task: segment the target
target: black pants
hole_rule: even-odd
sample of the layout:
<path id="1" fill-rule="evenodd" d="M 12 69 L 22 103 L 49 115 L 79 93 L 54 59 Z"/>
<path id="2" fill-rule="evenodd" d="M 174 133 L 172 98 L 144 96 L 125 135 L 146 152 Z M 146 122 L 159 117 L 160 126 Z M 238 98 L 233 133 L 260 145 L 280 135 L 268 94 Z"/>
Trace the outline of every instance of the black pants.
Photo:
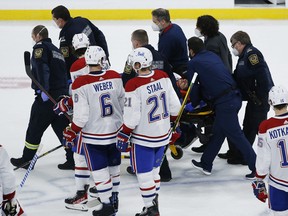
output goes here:
<path id="1" fill-rule="evenodd" d="M 267 119 L 267 114 L 269 110 L 269 106 L 258 106 L 251 102 L 248 102 L 246 106 L 244 119 L 243 122 L 243 132 L 245 136 L 252 146 L 254 142 L 257 134 L 258 134 L 259 126 L 262 121 Z M 241 153 L 240 152 L 231 141 L 228 140 L 229 149 L 229 153 L 233 158 L 237 159 L 241 159 L 243 158 Z"/>
<path id="2" fill-rule="evenodd" d="M 25 147 L 23 151 L 23 157 L 27 160 L 31 160 L 35 154 L 41 141 L 43 134 L 50 125 L 61 143 L 63 138 L 63 131 L 68 124 L 69 124 L 69 120 L 63 115 L 59 116 L 54 113 L 53 108 L 53 104 L 50 100 L 43 102 L 40 96 L 37 96 L 31 108 L 30 118 L 28 126 L 26 133 L 26 138 Z M 67 160 L 74 163 L 73 154 L 71 150 L 67 150 L 66 155 Z"/>

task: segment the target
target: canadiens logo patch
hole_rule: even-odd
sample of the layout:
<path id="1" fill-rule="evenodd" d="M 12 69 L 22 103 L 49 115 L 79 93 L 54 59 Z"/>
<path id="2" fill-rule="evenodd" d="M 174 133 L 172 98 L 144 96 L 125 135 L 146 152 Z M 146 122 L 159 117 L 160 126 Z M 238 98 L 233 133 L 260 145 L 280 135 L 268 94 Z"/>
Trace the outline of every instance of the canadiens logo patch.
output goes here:
<path id="1" fill-rule="evenodd" d="M 126 74 L 130 74 L 132 70 L 132 66 L 127 63 L 126 64 L 124 70 L 125 75 Z"/>
<path id="2" fill-rule="evenodd" d="M 34 50 L 34 57 L 35 59 L 43 57 L 42 56 L 43 52 L 43 48 L 38 48 Z"/>
<path id="3" fill-rule="evenodd" d="M 248 58 L 251 64 L 254 65 L 258 64 L 259 62 L 259 60 L 257 54 L 253 54 L 248 57 Z"/>
<path id="4" fill-rule="evenodd" d="M 257 146 L 258 144 L 258 147 L 262 148 L 263 146 L 263 138 L 259 138 L 258 141 Z"/>
<path id="5" fill-rule="evenodd" d="M 67 47 L 61 47 L 61 53 L 63 54 L 64 58 L 68 58 L 69 56 L 69 48 Z"/>

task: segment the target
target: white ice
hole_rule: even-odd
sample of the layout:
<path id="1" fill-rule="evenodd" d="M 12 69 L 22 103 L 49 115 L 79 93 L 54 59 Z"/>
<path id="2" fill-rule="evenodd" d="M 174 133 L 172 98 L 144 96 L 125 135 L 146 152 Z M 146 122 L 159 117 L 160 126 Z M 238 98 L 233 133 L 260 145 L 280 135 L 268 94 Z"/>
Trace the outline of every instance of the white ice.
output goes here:
<path id="1" fill-rule="evenodd" d="M 185 149 L 183 158 L 179 160 L 172 159 L 169 152 L 167 152 L 174 180 L 168 183 L 162 183 L 159 198 L 161 215 L 166 216 L 180 215 L 185 216 L 261 216 L 268 215 L 268 204 L 261 203 L 253 195 L 250 181 L 244 180 L 244 175 L 250 172 L 246 166 L 238 165 L 228 165 L 225 161 L 218 158 L 215 159 L 212 173 L 209 177 L 205 176 L 191 166 L 191 159 L 199 160 L 200 155 L 192 152 L 189 148 Z M 0 24 L 0 33 L 1 48 L 0 97 L 2 101 L 0 109 L 1 117 L 1 144 L 5 146 L 11 157 L 20 157 L 24 146 L 25 134 L 29 119 L 30 109 L 34 97 L 33 92 L 29 87 L 29 80 L 25 73 L 23 61 L 23 52 L 32 50 L 31 30 L 35 25 L 42 24 L 46 25 L 53 41 L 58 47 L 58 39 L 59 29 L 55 28 L 51 22 L 36 21 L 30 22 L 1 22 Z M 28 216 L 44 216 L 92 215 L 91 210 L 87 213 L 68 210 L 64 208 L 64 199 L 75 192 L 74 185 L 74 171 L 62 171 L 57 168 L 57 164 L 65 162 L 64 150 L 60 149 L 38 160 L 35 168 L 30 174 L 23 188 L 18 191 L 19 198 Z M 287 43 L 288 33 L 287 27 L 288 21 L 270 21 L 266 20 L 244 21 L 227 21 L 220 20 L 220 29 L 226 36 L 228 40 L 235 31 L 244 30 L 250 34 L 253 44 L 262 51 L 269 66 L 275 83 L 286 85 L 288 64 L 287 53 L 288 47 Z M 136 29 L 143 28 L 148 32 L 151 44 L 157 47 L 158 34 L 150 28 L 151 21 L 93 21 L 104 32 L 109 46 L 112 69 L 122 72 L 126 58 L 131 50 L 130 34 Z M 126 168 L 129 163 L 129 159 L 123 159 L 121 167 L 120 206 L 118 216 L 131 216 L 141 211 L 143 204 L 135 177 L 126 173 Z M 44 146 L 42 153 L 60 145 L 50 127 L 45 133 L 42 140 Z M 195 20 L 172 20 L 182 26 L 187 38 L 194 36 Z M 16 77 L 25 84 L 20 88 L 3 88 L 12 85 Z M 26 170 L 21 169 L 16 171 L 17 182 L 20 183 L 24 176 Z M 221 150 L 224 153 L 227 149 L 227 143 L 225 142 Z M 244 109 L 242 108 L 239 118 L 242 123 Z M 235 67 L 237 60 L 234 56 L 233 61 Z M 196 146 L 201 144 L 197 141 L 192 145 Z M 274 115 L 271 110 L 269 116 Z"/>

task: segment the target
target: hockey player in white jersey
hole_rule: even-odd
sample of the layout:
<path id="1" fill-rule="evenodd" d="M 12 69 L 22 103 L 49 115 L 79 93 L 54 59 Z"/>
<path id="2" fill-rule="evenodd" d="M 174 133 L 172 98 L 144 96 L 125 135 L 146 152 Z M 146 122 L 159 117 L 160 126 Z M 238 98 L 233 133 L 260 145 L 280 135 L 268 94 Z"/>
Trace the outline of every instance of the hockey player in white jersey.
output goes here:
<path id="1" fill-rule="evenodd" d="M 130 55 L 131 64 L 133 68 L 138 74 L 138 76 L 129 80 L 125 86 L 124 122 L 123 126 L 117 137 L 117 148 L 121 151 L 127 151 L 130 141 L 131 147 L 131 153 L 133 169 L 135 170 L 145 207 L 141 213 L 137 213 L 136 216 L 159 216 L 158 201 L 158 194 L 160 187 L 160 182 L 159 169 L 164 153 L 164 146 L 168 144 L 171 136 L 170 129 L 170 119 L 175 120 L 181 107 L 180 102 L 169 78 L 167 74 L 160 70 L 152 70 L 151 67 L 153 59 L 151 51 L 146 48 L 142 47 L 134 50 Z"/>
<path id="2" fill-rule="evenodd" d="M 104 52 L 102 48 L 98 46 L 89 46 L 85 53 L 85 59 L 86 63 L 89 67 L 89 74 L 80 76 L 76 78 L 72 85 L 73 111 L 73 120 L 71 126 L 66 128 L 63 133 L 67 142 L 73 142 L 79 132 L 79 138 L 83 147 L 88 167 L 92 174 L 102 205 L 93 211 L 93 216 L 107 216 L 114 215 L 118 208 L 118 189 L 120 182 L 120 172 L 121 154 L 117 149 L 115 144 L 117 134 L 121 127 L 123 122 L 122 118 L 124 102 L 124 91 L 120 74 L 112 70 L 103 70 L 108 63 Z"/>
<path id="3" fill-rule="evenodd" d="M 74 146 L 72 147 L 73 155 L 75 163 L 75 168 L 74 172 L 76 189 L 76 194 L 73 196 L 65 199 L 65 207 L 69 209 L 84 211 L 88 211 L 88 208 L 84 205 L 88 200 L 88 193 L 90 174 L 84 155 L 83 148 L 77 148 L 81 146 L 76 144 L 82 140 L 78 139 Z M 84 55 L 87 48 L 90 44 L 89 38 L 83 33 L 73 35 L 72 44 L 75 51 L 75 55 L 79 58 L 71 65 L 70 72 L 72 82 L 69 88 L 69 94 L 72 95 L 71 88 L 72 84 L 76 78 L 82 75 L 85 75 L 89 73 L 89 69 L 86 63 Z M 65 96 L 55 105 L 54 110 L 57 114 L 68 113 L 72 113 L 73 106 L 73 102 L 72 97 Z M 97 197 L 97 193 L 89 193 L 93 197 Z M 89 190 L 96 192 L 96 187 L 94 187 Z"/>
<path id="4" fill-rule="evenodd" d="M 252 183 L 253 191 L 256 197 L 264 203 L 268 197 L 269 199 L 269 206 L 275 216 L 288 216 L 288 112 L 287 108 L 288 104 L 288 92 L 286 88 L 282 86 L 273 86 L 269 93 L 269 102 L 275 112 L 275 116 L 262 122 L 259 127 L 256 164 L 256 179 Z M 269 193 L 268 195 L 263 179 L 267 176 L 269 187 Z"/>
<path id="5" fill-rule="evenodd" d="M 15 196 L 16 192 L 16 186 L 15 177 L 14 173 L 13 168 L 10 162 L 10 159 L 6 151 L 2 145 L 0 145 L 0 215 L 7 216 L 17 216 L 24 215 L 24 212 Z"/>

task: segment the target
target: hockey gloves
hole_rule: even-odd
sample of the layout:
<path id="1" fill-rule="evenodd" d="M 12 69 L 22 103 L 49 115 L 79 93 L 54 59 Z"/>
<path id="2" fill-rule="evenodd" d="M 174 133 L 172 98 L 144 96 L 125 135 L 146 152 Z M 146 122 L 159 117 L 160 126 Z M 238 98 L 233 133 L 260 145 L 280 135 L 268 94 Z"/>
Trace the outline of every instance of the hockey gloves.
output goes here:
<path id="1" fill-rule="evenodd" d="M 120 131 L 117 136 L 116 144 L 116 148 L 121 152 L 126 152 L 130 151 L 129 141 L 130 137 L 131 136 L 124 133 L 125 132 Z"/>
<path id="2" fill-rule="evenodd" d="M 261 180 L 257 179 L 259 180 L 254 180 L 252 183 L 253 190 L 254 194 L 256 197 L 258 199 L 263 202 L 266 202 L 266 200 L 268 197 L 266 188 L 265 183 Z"/>
<path id="3" fill-rule="evenodd" d="M 192 112 L 196 110 L 196 109 L 200 109 L 208 105 L 202 100 L 201 100 L 199 104 L 200 105 L 198 105 L 195 107 L 194 108 L 191 102 L 187 104 L 186 104 L 184 109 L 186 110 L 184 111 L 191 112 Z"/>
<path id="4" fill-rule="evenodd" d="M 3 203 L 3 208 L 2 206 L 3 212 L 6 214 L 4 215 L 9 215 L 13 216 L 16 215 L 17 211 L 17 202 L 15 198 L 13 198 L 9 200 L 4 200 Z"/>
<path id="5" fill-rule="evenodd" d="M 57 115 L 60 115 L 64 113 L 68 113 L 68 114 L 72 112 L 72 108 L 73 107 L 69 106 L 68 101 L 70 98 L 69 96 L 63 96 L 63 98 L 59 100 L 59 102 L 58 103 L 54 105 L 53 110 Z"/>
<path id="6" fill-rule="evenodd" d="M 70 126 L 68 126 L 64 129 L 63 134 L 63 138 L 62 145 L 64 145 L 66 147 L 72 148 L 70 147 L 74 146 L 74 140 L 77 136 L 77 133 L 76 132 L 72 130 Z"/>
<path id="7" fill-rule="evenodd" d="M 173 145 L 176 141 L 177 140 L 180 138 L 182 132 L 181 131 L 180 126 L 176 127 L 176 128 L 174 132 L 172 132 L 172 135 L 169 142 L 170 145 Z"/>

